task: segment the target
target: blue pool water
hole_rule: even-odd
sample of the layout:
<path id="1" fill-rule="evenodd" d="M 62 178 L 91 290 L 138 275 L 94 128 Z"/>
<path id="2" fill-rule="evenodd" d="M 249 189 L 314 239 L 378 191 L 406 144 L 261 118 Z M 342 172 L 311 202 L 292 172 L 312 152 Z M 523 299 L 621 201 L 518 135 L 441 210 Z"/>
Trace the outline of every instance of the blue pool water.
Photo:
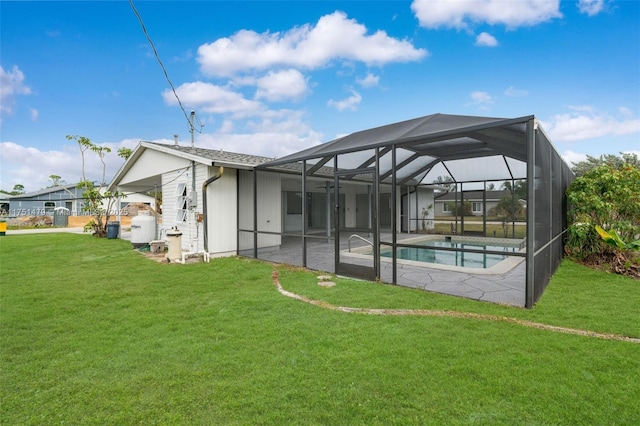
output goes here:
<path id="1" fill-rule="evenodd" d="M 420 243 L 425 245 L 450 248 L 504 251 L 506 255 L 486 254 L 439 250 L 434 248 L 397 248 L 397 257 L 398 259 L 472 268 L 490 268 L 508 257 L 508 253 L 513 253 L 519 249 L 514 247 L 491 245 L 484 245 L 480 243 L 467 243 L 431 240 Z M 392 257 L 392 252 L 390 248 L 380 252 L 382 257 Z"/>

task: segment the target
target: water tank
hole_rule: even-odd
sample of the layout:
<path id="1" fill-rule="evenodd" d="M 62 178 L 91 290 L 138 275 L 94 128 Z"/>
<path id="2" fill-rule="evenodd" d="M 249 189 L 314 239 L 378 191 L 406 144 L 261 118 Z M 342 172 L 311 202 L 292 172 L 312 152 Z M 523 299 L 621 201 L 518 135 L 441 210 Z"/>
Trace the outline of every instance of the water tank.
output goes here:
<path id="1" fill-rule="evenodd" d="M 180 263 L 182 259 L 182 234 L 177 227 L 173 227 L 173 228 L 166 232 L 166 238 L 168 242 L 168 252 L 166 257 L 168 258 L 169 262 L 176 262 Z"/>
<path id="2" fill-rule="evenodd" d="M 156 224 L 155 217 L 147 215 L 139 215 L 131 219 L 131 242 L 134 248 L 138 248 L 149 244 L 151 241 L 156 240 Z"/>

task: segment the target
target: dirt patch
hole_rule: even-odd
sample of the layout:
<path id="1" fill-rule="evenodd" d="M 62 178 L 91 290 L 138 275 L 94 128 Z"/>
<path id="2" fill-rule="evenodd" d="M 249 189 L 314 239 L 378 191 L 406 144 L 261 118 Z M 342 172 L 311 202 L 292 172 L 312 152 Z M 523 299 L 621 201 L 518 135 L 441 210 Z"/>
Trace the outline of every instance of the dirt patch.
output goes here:
<path id="1" fill-rule="evenodd" d="M 48 227 L 52 226 L 53 222 L 53 217 L 45 215 L 39 216 L 21 216 L 7 219 L 7 226 L 22 227 Z"/>
<path id="2" fill-rule="evenodd" d="M 622 252 L 616 253 L 607 253 L 588 256 L 583 261 L 573 258 L 578 262 L 590 268 L 606 272 L 627 276 L 640 281 L 640 254 L 630 251 L 628 255 Z"/>

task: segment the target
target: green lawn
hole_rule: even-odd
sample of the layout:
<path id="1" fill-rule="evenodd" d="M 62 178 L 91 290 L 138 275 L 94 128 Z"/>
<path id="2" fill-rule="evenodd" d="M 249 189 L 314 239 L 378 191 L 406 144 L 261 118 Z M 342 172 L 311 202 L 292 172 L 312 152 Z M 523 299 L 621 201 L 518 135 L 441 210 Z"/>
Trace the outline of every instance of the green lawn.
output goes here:
<path id="1" fill-rule="evenodd" d="M 505 322 L 443 317 L 381 316 L 335 312 L 282 296 L 272 284 L 272 265 L 240 258 L 215 259 L 209 264 L 177 265 L 158 264 L 133 251 L 127 241 L 96 239 L 86 235 L 44 234 L 0 237 L 0 351 L 1 359 L 0 424 L 203 424 L 330 424 L 384 425 L 429 424 L 543 425 L 640 424 L 640 344 L 550 332 Z M 593 271 L 565 261 L 534 310 L 511 308 L 369 282 L 339 279 L 335 288 L 319 288 L 315 274 L 291 268 L 279 268 L 280 281 L 287 290 L 343 307 L 438 309 L 514 317 L 547 324 L 640 337 L 639 281 Z"/>

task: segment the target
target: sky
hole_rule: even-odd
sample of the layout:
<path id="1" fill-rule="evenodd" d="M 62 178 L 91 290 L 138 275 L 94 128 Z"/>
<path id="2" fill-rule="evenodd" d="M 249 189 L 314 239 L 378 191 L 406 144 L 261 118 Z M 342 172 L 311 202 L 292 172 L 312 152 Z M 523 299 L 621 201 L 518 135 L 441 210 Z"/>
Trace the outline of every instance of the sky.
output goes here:
<path id="1" fill-rule="evenodd" d="M 436 113 L 509 118 L 535 115 L 563 158 L 570 163 L 605 154 L 640 153 L 640 0 L 548 0 L 278 1 L 126 1 L 0 1 L 0 188 L 9 191 L 21 184 L 28 193 L 52 185 L 52 174 L 72 185 L 82 177 L 82 159 L 78 144 L 65 136 L 85 136 L 95 144 L 112 150 L 104 156 L 106 180 L 110 180 L 125 161 L 116 154 L 119 147 L 134 148 L 142 140 L 173 144 L 177 133 L 180 145 L 191 145 L 189 114 L 195 110 L 194 146 L 277 158 L 353 132 Z M 104 167 L 95 152 L 85 153 L 85 177 L 100 183 Z"/>

